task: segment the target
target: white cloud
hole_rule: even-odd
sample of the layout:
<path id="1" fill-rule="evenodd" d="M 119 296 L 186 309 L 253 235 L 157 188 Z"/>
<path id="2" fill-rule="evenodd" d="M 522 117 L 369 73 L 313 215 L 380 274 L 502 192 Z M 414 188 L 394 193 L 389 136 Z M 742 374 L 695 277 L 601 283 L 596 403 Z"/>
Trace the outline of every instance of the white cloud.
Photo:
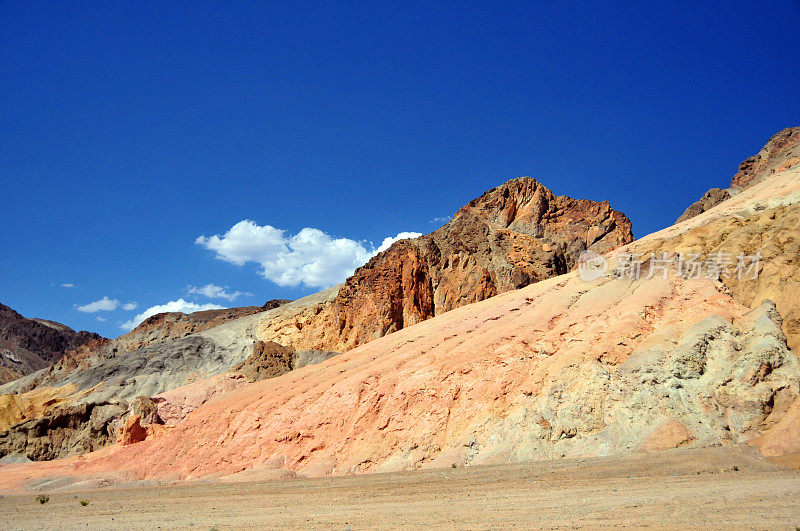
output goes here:
<path id="1" fill-rule="evenodd" d="M 416 238 L 422 236 L 422 233 L 412 232 L 400 232 L 397 236 L 393 237 L 389 237 L 385 238 L 379 247 L 374 251 L 373 255 L 377 254 L 388 249 L 391 245 L 397 241 L 405 239 L 411 239 Z"/>
<path id="2" fill-rule="evenodd" d="M 254 294 L 247 292 L 236 291 L 232 292 L 228 292 L 229 286 L 219 286 L 211 283 L 201 287 L 189 286 L 187 289 L 187 293 L 191 294 L 200 295 L 210 298 L 218 298 L 225 299 L 232 301 L 241 296 L 251 296 Z"/>
<path id="3" fill-rule="evenodd" d="M 97 321 L 103 322 L 107 321 L 107 318 L 100 316 L 98 316 L 96 317 Z"/>
<path id="4" fill-rule="evenodd" d="M 117 299 L 109 299 L 106 295 L 102 299 L 83 305 L 76 305 L 76 309 L 85 313 L 95 313 L 101 311 L 114 311 L 120 304 Z"/>
<path id="5" fill-rule="evenodd" d="M 360 242 L 346 238 L 334 238 L 318 229 L 304 228 L 294 236 L 286 235 L 285 231 L 268 225 L 260 226 L 249 220 L 243 220 L 232 227 L 223 235 L 201 236 L 196 239 L 195 243 L 215 252 L 217 258 L 240 266 L 253 261 L 261 266 L 263 276 L 281 286 L 297 286 L 301 284 L 311 287 L 323 288 L 341 282 L 383 248 L 387 241 L 391 243 L 403 237 L 417 237 L 419 233 L 404 232 L 393 238 L 387 238 L 379 249 L 368 249 Z"/>
<path id="6" fill-rule="evenodd" d="M 64 288 L 72 288 L 76 285 L 73 283 L 63 283 L 59 285 Z"/>
<path id="7" fill-rule="evenodd" d="M 429 221 L 432 224 L 443 223 L 449 221 L 450 221 L 451 217 L 442 216 L 444 217 L 435 217 Z"/>
<path id="8" fill-rule="evenodd" d="M 159 313 L 170 312 L 177 312 L 190 313 L 200 311 L 216 309 L 223 309 L 226 307 L 211 303 L 205 304 L 198 304 L 186 301 L 182 297 L 175 301 L 170 301 L 164 304 L 150 307 L 127 322 L 122 323 L 121 328 L 124 330 L 130 331 L 146 319 Z"/>
<path id="9" fill-rule="evenodd" d="M 131 301 L 127 303 L 126 303 L 121 306 L 122 309 L 127 311 L 134 310 L 139 307 L 138 306 L 138 302 L 136 301 Z"/>

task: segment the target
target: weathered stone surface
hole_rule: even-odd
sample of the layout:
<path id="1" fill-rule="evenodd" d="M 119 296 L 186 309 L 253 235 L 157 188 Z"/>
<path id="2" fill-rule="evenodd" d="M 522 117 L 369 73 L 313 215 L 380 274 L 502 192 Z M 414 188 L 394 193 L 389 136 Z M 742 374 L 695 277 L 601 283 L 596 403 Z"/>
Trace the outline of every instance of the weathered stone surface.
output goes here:
<path id="1" fill-rule="evenodd" d="M 684 423 L 676 420 L 671 420 L 661 425 L 645 437 L 639 448 L 642 451 L 648 452 L 659 451 L 676 448 L 691 443 L 694 439 L 694 434 Z"/>
<path id="2" fill-rule="evenodd" d="M 58 410 L 84 404 L 111 402 L 120 404 L 118 424 L 130 415 L 138 415 L 148 433 L 158 432 L 159 421 L 158 406 L 162 407 L 172 419 L 181 418 L 205 400 L 172 406 L 163 403 L 164 398 L 147 398 L 229 370 L 252 352 L 252 333 L 245 327 L 239 332 L 238 320 L 257 317 L 259 313 L 280 312 L 285 300 L 275 300 L 261 307 L 250 307 L 190 314 L 161 314 L 132 333 L 114 341 L 105 339 L 93 340 L 67 353 L 53 365 L 0 387 L 0 432 L 25 420 L 39 419 L 46 423 L 48 418 L 61 415 Z M 41 449 L 33 455 L 46 456 L 65 455 L 64 451 L 55 448 L 50 452 Z M 113 442 L 115 438 L 100 438 L 92 450 Z M 204 335 L 208 329 L 223 328 L 221 332 Z M 208 398 L 221 389 L 231 389 L 225 386 L 212 390 Z M 48 443 L 43 439 L 36 443 L 42 447 Z M 146 345 L 126 351 L 137 344 Z M 318 354 L 313 359 L 325 359 Z M 186 335 L 191 328 L 197 331 Z"/>
<path id="3" fill-rule="evenodd" d="M 765 299 L 773 300 L 784 319 L 783 326 L 791 349 L 796 352 L 800 351 L 800 290 L 800 177 L 800 165 L 752 186 L 714 209 L 682 223 L 647 236 L 621 250 L 645 257 L 651 255 L 661 256 L 665 252 L 675 255 L 698 256 L 703 260 L 720 255 L 729 261 L 721 280 L 735 298 L 744 305 L 753 307 Z M 760 256 L 755 278 L 753 272 L 743 271 L 741 277 L 736 270 L 739 255 L 746 257 Z"/>
<path id="4" fill-rule="evenodd" d="M 231 372 L 235 374 L 241 374 L 250 382 L 258 381 L 268 378 L 273 378 L 302 367 L 322 362 L 338 354 L 337 352 L 316 350 L 296 351 L 289 347 L 285 347 L 274 342 L 257 341 L 254 345 L 253 352 L 248 358 L 233 368 Z"/>
<path id="5" fill-rule="evenodd" d="M 13 426 L 0 436 L 0 457 L 11 454 L 21 454 L 34 461 L 55 459 L 97 450 L 116 440 L 118 420 L 128 409 L 116 403 L 84 403 L 82 404 L 63 407 L 44 417 L 25 421 Z"/>
<path id="6" fill-rule="evenodd" d="M 152 424 L 164 424 L 158 413 L 157 403 L 151 398 L 146 396 L 138 396 L 133 401 L 131 405 L 131 415 L 134 416 L 139 417 L 141 424 L 145 425 Z"/>
<path id="7" fill-rule="evenodd" d="M 272 342 L 257 341 L 254 346 L 253 353 L 244 361 L 232 368 L 232 372 L 242 374 L 248 381 L 253 382 L 282 375 L 292 370 L 292 362 L 294 350 Z"/>
<path id="8" fill-rule="evenodd" d="M 307 366 L 321 363 L 331 358 L 340 354 L 339 352 L 316 350 L 304 350 L 295 352 L 293 356 L 292 366 L 294 370 Z"/>
<path id="9" fill-rule="evenodd" d="M 153 398 L 159 417 L 166 426 L 175 426 L 194 410 L 213 399 L 226 395 L 244 386 L 248 383 L 247 379 L 240 374 L 228 373 L 222 373 L 163 393 Z"/>
<path id="10" fill-rule="evenodd" d="M 89 390 L 79 392 L 77 386 L 73 384 L 68 384 L 58 387 L 41 387 L 26 393 L 18 394 L 0 394 L 0 433 L 4 432 L 10 427 L 23 421 L 42 417 L 63 406 L 71 404 L 87 394 Z"/>
<path id="11" fill-rule="evenodd" d="M 120 429 L 119 437 L 117 442 L 122 446 L 128 445 L 143 441 L 147 438 L 147 431 L 141 424 L 141 417 L 137 415 L 133 415 L 128 418 Z"/>
<path id="12" fill-rule="evenodd" d="M 749 441 L 755 446 L 766 456 L 783 456 L 800 452 L 800 400 L 796 399 L 789 405 L 788 411 L 783 411 L 781 415 L 774 415 L 776 419 L 775 423 L 762 434 Z M 783 404 L 791 402 L 791 395 L 787 391 Z"/>

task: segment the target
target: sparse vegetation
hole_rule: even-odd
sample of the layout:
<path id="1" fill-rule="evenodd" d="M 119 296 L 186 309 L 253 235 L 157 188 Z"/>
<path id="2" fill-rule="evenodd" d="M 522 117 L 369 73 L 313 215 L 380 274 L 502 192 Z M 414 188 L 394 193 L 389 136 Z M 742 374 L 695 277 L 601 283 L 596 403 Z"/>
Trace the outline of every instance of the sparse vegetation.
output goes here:
<path id="1" fill-rule="evenodd" d="M 49 502 L 50 501 L 50 497 L 46 495 L 41 494 L 36 496 L 37 501 L 41 504 L 45 504 Z"/>
<path id="2" fill-rule="evenodd" d="M 455 469 L 456 467 L 457 469 L 457 463 L 453 463 L 452 462 L 451 467 Z"/>
<path id="3" fill-rule="evenodd" d="M 89 505 L 90 501 L 85 499 L 84 500 L 80 500 L 80 504 L 85 507 L 85 506 Z"/>
<path id="4" fill-rule="evenodd" d="M 739 470 L 738 466 L 733 466 L 733 471 L 739 471 Z"/>

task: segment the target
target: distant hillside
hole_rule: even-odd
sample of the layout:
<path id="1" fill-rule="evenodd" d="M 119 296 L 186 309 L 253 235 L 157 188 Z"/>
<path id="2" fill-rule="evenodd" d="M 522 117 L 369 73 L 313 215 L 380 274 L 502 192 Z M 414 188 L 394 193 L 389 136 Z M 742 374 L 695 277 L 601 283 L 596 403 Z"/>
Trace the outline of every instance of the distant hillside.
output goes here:
<path id="1" fill-rule="evenodd" d="M 59 359 L 68 351 L 76 348 L 92 340 L 102 339 L 98 334 L 85 331 L 76 332 L 64 324 L 46 320 L 26 318 L 7 306 L 0 304 L 0 383 L 4 383 L 46 367 Z"/>

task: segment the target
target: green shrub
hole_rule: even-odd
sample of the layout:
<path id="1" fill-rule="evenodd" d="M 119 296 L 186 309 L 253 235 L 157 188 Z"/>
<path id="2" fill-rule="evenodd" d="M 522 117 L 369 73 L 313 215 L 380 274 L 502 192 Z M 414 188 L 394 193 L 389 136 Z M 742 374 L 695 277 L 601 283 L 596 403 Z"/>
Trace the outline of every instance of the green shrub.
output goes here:
<path id="1" fill-rule="evenodd" d="M 85 499 L 84 500 L 80 500 L 80 504 L 85 507 L 85 506 L 89 505 L 90 501 Z"/>
<path id="2" fill-rule="evenodd" d="M 36 496 L 37 501 L 41 504 L 45 504 L 49 502 L 50 500 L 49 496 L 41 494 Z"/>

